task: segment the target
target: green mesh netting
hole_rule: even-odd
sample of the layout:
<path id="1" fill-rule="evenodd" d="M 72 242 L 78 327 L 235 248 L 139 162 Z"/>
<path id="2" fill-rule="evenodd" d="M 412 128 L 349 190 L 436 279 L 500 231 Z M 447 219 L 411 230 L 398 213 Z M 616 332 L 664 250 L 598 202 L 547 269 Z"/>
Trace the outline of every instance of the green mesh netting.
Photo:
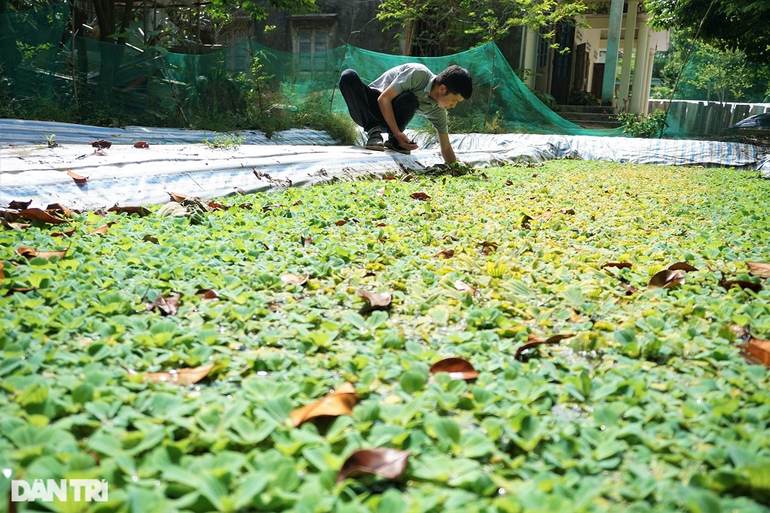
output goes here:
<path id="1" fill-rule="evenodd" d="M 450 114 L 450 132 L 511 132 L 577 135 L 621 135 L 619 130 L 587 130 L 562 118 L 543 104 L 517 77 L 495 44 L 489 44 L 457 54 L 443 57 L 418 58 L 372 52 L 350 46 L 341 47 L 321 53 L 305 54 L 275 51 L 250 40 L 245 40 L 214 53 L 199 55 L 172 53 L 159 47 L 106 43 L 78 37 L 64 45 L 60 44 L 69 12 L 66 3 L 56 7 L 0 16 L 0 55 L 2 59 L 2 85 L 15 101 L 49 99 L 62 104 L 96 99 L 101 104 L 135 113 L 148 122 L 168 125 L 170 119 L 182 123 L 193 115 L 204 113 L 213 116 L 255 108 L 262 112 L 272 109 L 293 109 L 306 103 L 343 114 L 348 112 L 337 85 L 341 71 L 354 68 L 365 81 L 372 81 L 389 68 L 408 62 L 422 62 L 436 74 L 453 63 L 465 67 L 474 78 L 474 93 L 471 99 L 460 103 Z M 417 115 L 409 128 L 428 128 L 427 121 Z"/>

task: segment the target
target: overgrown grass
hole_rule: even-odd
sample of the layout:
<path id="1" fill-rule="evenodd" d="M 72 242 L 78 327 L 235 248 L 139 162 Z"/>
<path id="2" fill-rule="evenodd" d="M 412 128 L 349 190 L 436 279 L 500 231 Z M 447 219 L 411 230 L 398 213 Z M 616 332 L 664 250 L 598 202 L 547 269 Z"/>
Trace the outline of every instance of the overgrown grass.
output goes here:
<path id="1" fill-rule="evenodd" d="M 0 231 L 4 278 L 0 284 L 0 449 L 1 489 L 8 494 L 11 478 L 98 478 L 110 482 L 109 502 L 97 504 L 97 511 L 263 511 L 293 509 L 297 511 L 767 511 L 770 464 L 768 371 L 741 359 L 733 324 L 748 329 L 756 338 L 770 338 L 770 286 L 757 293 L 719 287 L 720 276 L 756 281 L 743 262 L 768 260 L 770 184 L 748 170 L 670 168 L 564 161 L 533 168 L 502 168 L 460 177 L 346 183 L 220 200 L 234 208 L 207 214 L 199 225 L 181 219 L 111 215 L 107 235 L 84 235 L 106 221 L 93 213 L 75 216 L 72 238 L 52 237 L 61 227 Z M 355 448 L 398 448 L 412 453 L 406 473 L 394 481 L 371 476 L 334 483 L 343 461 Z M 290 426 L 289 412 L 318 399 L 348 380 L 362 398 L 351 414 L 322 425 Z M 199 366 L 216 363 L 206 379 L 191 387 L 143 382 L 141 373 Z M 457 381 L 442 373 L 429 380 L 428 366 L 442 357 L 466 357 L 481 374 L 475 382 Z M 680 288 L 647 290 L 650 276 L 679 260 L 696 266 Z M 558 345 L 535 348 L 519 362 L 513 355 L 529 336 L 575 333 Z M 365 312 L 357 289 L 393 293 L 389 311 Z M 64 258 L 24 260 L 13 251 L 23 245 L 43 250 L 70 249 Z M 165 317 L 145 304 L 179 293 L 179 312 Z M 305 285 L 285 285 L 282 274 L 311 275 Z M 631 269 L 601 268 L 606 262 L 629 262 Z M 203 300 L 201 289 L 215 289 L 220 299 Z M 458 280 L 478 290 L 476 294 L 457 290 Z M 455 250 L 451 259 L 433 256 L 446 248 Z M 416 191 L 428 194 L 429 202 L 410 198 Z"/>

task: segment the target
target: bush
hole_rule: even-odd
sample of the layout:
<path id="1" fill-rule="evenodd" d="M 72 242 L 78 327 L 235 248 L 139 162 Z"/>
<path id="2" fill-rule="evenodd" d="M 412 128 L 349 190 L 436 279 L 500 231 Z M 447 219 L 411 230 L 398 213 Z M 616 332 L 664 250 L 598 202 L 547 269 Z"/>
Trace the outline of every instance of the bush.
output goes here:
<path id="1" fill-rule="evenodd" d="M 667 125 L 665 120 L 666 116 L 665 112 L 661 110 L 657 110 L 649 115 L 629 113 L 622 113 L 617 116 L 618 120 L 623 123 L 622 130 L 624 134 L 632 137 L 645 138 L 649 138 L 658 137 Z"/>
<path id="2" fill-rule="evenodd" d="M 568 102 L 571 105 L 576 105 L 597 106 L 601 105 L 601 100 L 588 91 L 580 91 L 572 90 L 569 95 Z"/>

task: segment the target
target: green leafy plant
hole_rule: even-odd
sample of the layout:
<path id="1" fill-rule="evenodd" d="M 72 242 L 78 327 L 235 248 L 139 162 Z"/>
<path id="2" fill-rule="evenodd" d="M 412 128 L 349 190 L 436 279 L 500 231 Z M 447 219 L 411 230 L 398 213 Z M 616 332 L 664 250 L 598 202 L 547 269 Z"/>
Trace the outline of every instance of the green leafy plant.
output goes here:
<path id="1" fill-rule="evenodd" d="M 241 136 L 237 136 L 234 134 L 226 134 L 216 133 L 214 139 L 204 138 L 204 144 L 210 148 L 215 149 L 238 149 L 243 142 L 244 138 Z"/>
<path id="2" fill-rule="evenodd" d="M 47 147 L 50 148 L 58 147 L 60 145 L 55 141 L 56 135 L 52 134 L 44 137 L 46 137 L 47 145 Z"/>
<path id="3" fill-rule="evenodd" d="M 631 137 L 646 138 L 658 137 L 667 125 L 665 111 L 657 110 L 649 115 L 630 113 L 620 113 L 617 117 L 623 124 L 622 129 L 623 133 Z"/>
<path id="4" fill-rule="evenodd" d="M 588 91 L 571 90 L 568 99 L 568 104 L 572 105 L 576 105 L 595 106 L 601 105 L 601 100 Z"/>

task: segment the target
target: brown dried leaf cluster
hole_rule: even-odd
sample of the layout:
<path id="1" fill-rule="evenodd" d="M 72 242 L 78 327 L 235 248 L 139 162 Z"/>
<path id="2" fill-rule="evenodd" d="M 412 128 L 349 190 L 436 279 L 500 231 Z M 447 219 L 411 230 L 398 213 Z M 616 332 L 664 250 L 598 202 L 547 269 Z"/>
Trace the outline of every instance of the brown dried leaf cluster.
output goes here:
<path id="1" fill-rule="evenodd" d="M 342 415 L 351 415 L 353 406 L 360 400 L 352 384 L 346 381 L 334 391 L 315 402 L 300 408 L 293 410 L 290 415 L 290 418 L 294 427 L 298 427 L 305 422 L 324 417 L 334 417 Z"/>

